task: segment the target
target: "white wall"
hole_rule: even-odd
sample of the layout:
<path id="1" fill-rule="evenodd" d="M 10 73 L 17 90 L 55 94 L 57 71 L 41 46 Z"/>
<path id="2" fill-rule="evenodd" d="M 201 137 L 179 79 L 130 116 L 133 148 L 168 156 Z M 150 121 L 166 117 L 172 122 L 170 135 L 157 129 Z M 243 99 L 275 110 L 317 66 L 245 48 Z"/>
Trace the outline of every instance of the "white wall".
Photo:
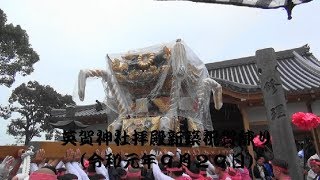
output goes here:
<path id="1" fill-rule="evenodd" d="M 316 100 L 318 101 L 313 102 L 311 106 L 312 108 L 313 113 L 320 116 L 320 100 Z"/>
<path id="2" fill-rule="evenodd" d="M 246 109 L 249 121 L 250 122 L 265 121 L 267 119 L 266 114 L 265 107 L 263 106 L 257 106 L 253 107 L 249 107 Z"/>
<path id="3" fill-rule="evenodd" d="M 291 103 L 287 104 L 289 118 L 290 117 L 295 113 L 298 112 L 308 112 L 308 111 L 307 107 L 306 102 L 303 102 L 299 103 Z"/>

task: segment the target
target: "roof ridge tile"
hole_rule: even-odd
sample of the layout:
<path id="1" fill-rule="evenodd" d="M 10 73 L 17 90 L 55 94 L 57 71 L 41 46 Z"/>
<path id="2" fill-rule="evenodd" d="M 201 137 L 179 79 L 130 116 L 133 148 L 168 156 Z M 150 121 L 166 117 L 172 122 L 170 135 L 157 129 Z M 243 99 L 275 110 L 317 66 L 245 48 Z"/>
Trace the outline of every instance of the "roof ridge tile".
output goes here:
<path id="1" fill-rule="evenodd" d="M 245 57 L 239 58 L 214 62 L 205 64 L 208 70 L 218 69 L 219 68 L 232 67 L 241 65 L 254 63 L 255 65 L 256 59 L 255 61 L 255 56 L 249 56 Z M 275 52 L 276 54 L 277 60 L 285 59 L 294 57 L 293 51 L 295 51 L 300 55 L 304 56 L 305 55 L 311 55 L 310 50 L 310 48 L 307 44 L 301 47 L 284 50 Z"/>

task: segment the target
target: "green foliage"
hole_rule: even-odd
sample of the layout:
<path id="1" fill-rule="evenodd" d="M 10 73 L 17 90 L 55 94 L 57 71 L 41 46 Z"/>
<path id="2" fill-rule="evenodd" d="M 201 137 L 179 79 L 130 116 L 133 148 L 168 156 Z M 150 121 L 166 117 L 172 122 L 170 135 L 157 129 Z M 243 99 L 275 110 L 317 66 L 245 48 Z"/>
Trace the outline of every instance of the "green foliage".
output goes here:
<path id="1" fill-rule="evenodd" d="M 64 96 L 56 92 L 52 87 L 48 86 L 44 86 L 35 81 L 29 81 L 27 84 L 23 83 L 15 89 L 9 99 L 9 105 L 5 107 L 0 108 L 0 116 L 8 120 L 14 112 L 19 114 L 18 118 L 11 118 L 11 122 L 8 126 L 8 134 L 16 137 L 16 139 L 21 141 L 23 136 L 26 145 L 31 141 L 33 137 L 40 137 L 42 132 L 47 132 L 46 138 L 51 139 L 54 133 L 59 135 L 60 133 L 51 126 L 48 121 L 44 119 L 50 115 L 51 108 L 65 108 L 66 105 L 75 104 L 70 95 L 66 95 Z"/>
<path id="2" fill-rule="evenodd" d="M 25 30 L 22 29 L 19 25 L 15 26 L 12 24 L 6 24 L 7 20 L 5 13 L 0 9 L 0 85 L 4 85 L 8 87 L 12 85 L 15 80 L 16 73 L 19 73 L 24 76 L 28 75 L 34 71 L 33 64 L 39 61 L 39 56 L 31 47 L 29 43 L 29 39 L 28 35 Z"/>

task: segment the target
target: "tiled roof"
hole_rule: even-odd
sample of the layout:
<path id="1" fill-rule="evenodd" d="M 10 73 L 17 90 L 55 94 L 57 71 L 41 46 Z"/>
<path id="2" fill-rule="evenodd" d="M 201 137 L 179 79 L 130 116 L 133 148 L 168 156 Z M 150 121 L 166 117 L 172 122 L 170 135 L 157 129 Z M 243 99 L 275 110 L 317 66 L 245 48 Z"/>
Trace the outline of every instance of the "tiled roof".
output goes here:
<path id="1" fill-rule="evenodd" d="M 299 48 L 276 52 L 276 55 L 278 63 L 278 68 L 282 82 L 284 90 L 288 93 L 300 93 L 314 91 L 320 91 L 320 62 L 309 52 L 309 48 L 306 44 L 305 46 Z M 231 90 L 235 92 L 244 93 L 249 93 L 260 92 L 259 80 L 255 56 L 242 58 L 224 61 L 206 64 L 208 70 L 211 77 L 217 81 L 222 84 L 223 87 Z"/>
<path id="2" fill-rule="evenodd" d="M 98 111 L 96 109 L 96 104 L 92 104 L 94 105 L 78 106 L 76 106 L 75 109 L 75 117 L 83 117 L 102 116 L 110 113 L 110 109 L 109 109 L 105 106 L 103 106 L 102 110 Z M 52 109 L 51 113 L 51 117 L 60 118 L 65 118 L 66 116 L 66 109 Z"/>
<path id="3" fill-rule="evenodd" d="M 64 121 L 59 121 L 56 123 L 51 123 L 52 126 L 56 128 L 59 128 L 67 130 L 82 129 L 86 128 L 87 127 L 89 126 L 87 125 L 85 125 L 78 121 L 72 120 L 67 120 L 67 119 Z"/>

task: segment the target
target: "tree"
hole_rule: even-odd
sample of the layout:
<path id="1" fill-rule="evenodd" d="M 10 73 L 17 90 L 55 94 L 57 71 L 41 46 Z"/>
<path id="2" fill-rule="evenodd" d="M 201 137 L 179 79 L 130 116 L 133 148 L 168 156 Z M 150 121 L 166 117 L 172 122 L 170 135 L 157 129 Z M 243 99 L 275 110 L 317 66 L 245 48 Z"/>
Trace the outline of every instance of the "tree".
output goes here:
<path id="1" fill-rule="evenodd" d="M 31 47 L 29 43 L 29 39 L 28 35 L 25 30 L 22 29 L 19 25 L 15 26 L 12 24 L 6 24 L 7 20 L 6 15 L 0 8 L 0 85 L 4 85 L 8 87 L 12 85 L 15 80 L 16 73 L 19 73 L 24 76 L 28 75 L 34 71 L 33 64 L 39 61 L 39 56 Z"/>
<path id="2" fill-rule="evenodd" d="M 24 140 L 25 146 L 29 144 L 33 137 L 41 137 L 41 132 L 47 132 L 46 139 L 52 139 L 54 133 L 60 133 L 50 125 L 48 121 L 44 120 L 50 115 L 51 108 L 63 108 L 67 105 L 75 104 L 70 95 L 62 95 L 56 92 L 52 87 L 40 85 L 37 81 L 30 81 L 26 84 L 24 83 L 14 89 L 9 99 L 9 105 L 0 109 L 0 114 L 3 118 L 8 119 L 12 117 L 13 113 L 19 113 L 15 118 L 11 118 L 11 121 L 8 127 L 7 133 L 13 136 L 15 136 L 18 141 L 22 142 L 24 136 Z"/>

